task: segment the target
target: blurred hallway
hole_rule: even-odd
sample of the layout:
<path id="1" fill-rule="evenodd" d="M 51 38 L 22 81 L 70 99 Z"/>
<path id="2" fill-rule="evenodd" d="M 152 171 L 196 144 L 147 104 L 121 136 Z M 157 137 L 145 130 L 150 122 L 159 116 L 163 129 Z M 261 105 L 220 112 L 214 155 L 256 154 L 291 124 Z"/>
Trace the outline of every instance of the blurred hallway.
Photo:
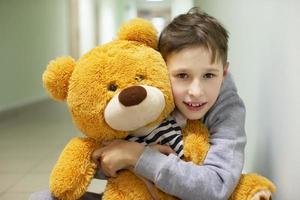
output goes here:
<path id="1" fill-rule="evenodd" d="M 30 193 L 48 188 L 48 181 L 51 170 L 60 153 L 70 138 L 75 136 L 78 132 L 73 125 L 65 104 L 55 102 L 51 100 L 46 100 L 12 112 L 0 115 L 0 158 L 1 162 L 0 169 L 0 200 L 27 199 Z"/>
<path id="2" fill-rule="evenodd" d="M 69 140 L 73 137 L 82 135 L 75 127 L 72 122 L 70 115 L 65 104 L 56 102 L 52 100 L 45 100 L 29 106 L 7 113 L 0 115 L 0 158 L 1 162 L 0 169 L 0 200 L 10 200 L 14 199 L 23 200 L 27 200 L 30 194 L 38 191 L 48 189 L 50 173 L 59 155 Z M 102 191 L 105 181 L 101 180 L 93 180 L 87 191 L 98 193 Z"/>

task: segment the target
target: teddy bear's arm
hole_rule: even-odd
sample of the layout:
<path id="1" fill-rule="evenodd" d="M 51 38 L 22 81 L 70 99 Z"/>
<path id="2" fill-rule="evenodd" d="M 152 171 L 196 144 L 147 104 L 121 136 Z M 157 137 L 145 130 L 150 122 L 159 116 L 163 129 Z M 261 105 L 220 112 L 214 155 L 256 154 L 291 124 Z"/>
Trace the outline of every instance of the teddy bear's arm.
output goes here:
<path id="1" fill-rule="evenodd" d="M 188 121 L 187 125 L 183 130 L 184 150 L 184 160 L 188 161 L 192 161 L 194 163 L 199 165 L 202 164 L 206 156 L 208 150 L 210 146 L 209 143 L 208 139 L 209 137 L 207 128 L 201 123 L 198 122 L 200 121 L 195 120 L 193 121 Z"/>
<path id="2" fill-rule="evenodd" d="M 250 174 L 243 174 L 240 179 L 238 184 L 234 191 L 229 200 L 252 200 L 256 199 L 263 200 L 270 200 L 271 198 L 271 193 L 274 193 L 276 190 L 276 188 L 272 182 L 266 178 L 257 174 L 252 173 Z"/>
<path id="3" fill-rule="evenodd" d="M 91 155 L 93 151 L 97 146 L 94 140 L 86 138 L 81 138 L 77 137 L 72 139 L 65 147 L 52 171 L 50 178 L 50 189 L 53 195 L 58 198 L 63 200 L 65 199 L 70 200 L 75 199 L 79 199 L 83 195 L 95 173 L 96 169 L 96 165 L 91 159 Z"/>

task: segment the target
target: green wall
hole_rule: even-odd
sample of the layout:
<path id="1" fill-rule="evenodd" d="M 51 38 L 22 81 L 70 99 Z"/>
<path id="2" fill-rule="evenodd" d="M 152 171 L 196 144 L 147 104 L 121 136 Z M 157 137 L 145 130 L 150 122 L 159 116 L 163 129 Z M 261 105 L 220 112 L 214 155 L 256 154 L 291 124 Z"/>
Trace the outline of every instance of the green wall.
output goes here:
<path id="1" fill-rule="evenodd" d="M 41 79 L 43 71 L 49 60 L 57 56 L 69 54 L 68 19 L 67 0 L 28 0 L 24 1 L 16 0 L 0 0 L 0 112 L 12 108 L 36 101 L 46 97 L 46 93 L 43 88 Z"/>

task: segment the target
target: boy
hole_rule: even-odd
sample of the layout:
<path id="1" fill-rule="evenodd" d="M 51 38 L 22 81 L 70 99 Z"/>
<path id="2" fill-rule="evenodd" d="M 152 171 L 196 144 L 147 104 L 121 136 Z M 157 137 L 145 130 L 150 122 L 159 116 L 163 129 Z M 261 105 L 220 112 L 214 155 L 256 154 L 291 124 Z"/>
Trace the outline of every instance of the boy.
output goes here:
<path id="1" fill-rule="evenodd" d="M 239 179 L 244 160 L 244 148 L 246 141 L 244 127 L 245 109 L 242 101 L 238 96 L 235 86 L 230 75 L 226 78 L 228 65 L 227 60 L 227 44 L 228 36 L 227 32 L 216 19 L 193 8 L 186 14 L 178 16 L 165 28 L 160 37 L 158 46 L 168 66 L 176 108 L 172 115 L 183 128 L 187 119 L 201 119 L 209 129 L 211 146 L 203 165 L 199 166 L 179 159 L 168 146 L 160 145 L 155 145 L 151 147 L 145 147 L 139 143 L 120 140 L 109 143 L 103 148 L 95 151 L 93 157 L 96 161 L 101 157 L 101 169 L 108 176 L 115 176 L 118 170 L 126 168 L 134 168 L 135 173 L 146 178 L 151 181 L 162 190 L 181 199 L 228 199 Z"/>
<path id="2" fill-rule="evenodd" d="M 101 156 L 101 167 L 104 173 L 109 176 L 116 176 L 116 172 L 121 169 L 133 167 L 135 173 L 152 181 L 162 190 L 181 199 L 228 199 L 238 182 L 244 161 L 244 150 L 246 139 L 244 128 L 245 112 L 244 104 L 237 94 L 237 90 L 230 76 L 226 77 L 228 68 L 227 55 L 228 45 L 227 47 L 228 33 L 216 19 L 196 9 L 192 9 L 187 13 L 177 17 L 164 29 L 160 37 L 158 48 L 167 63 L 176 107 L 173 116 L 180 125 L 184 126 L 187 119 L 201 119 L 209 129 L 211 146 L 203 165 L 199 166 L 183 161 L 171 153 L 173 152 L 169 147 L 160 145 L 149 148 L 137 143 L 124 141 L 116 141 L 95 152 L 96 158 Z"/>

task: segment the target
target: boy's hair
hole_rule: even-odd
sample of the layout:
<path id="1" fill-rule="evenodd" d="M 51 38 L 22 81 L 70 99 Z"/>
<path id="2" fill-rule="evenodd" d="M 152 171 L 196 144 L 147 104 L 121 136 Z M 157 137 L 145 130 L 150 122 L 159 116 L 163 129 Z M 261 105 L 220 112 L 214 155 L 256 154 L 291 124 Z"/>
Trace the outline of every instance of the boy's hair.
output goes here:
<path id="1" fill-rule="evenodd" d="M 164 59 L 166 60 L 167 56 L 173 52 L 177 52 L 185 48 L 199 47 L 200 46 L 205 48 L 211 51 L 212 55 L 211 62 L 214 63 L 221 60 L 224 65 L 227 61 L 228 41 L 228 33 L 227 31 L 218 20 L 197 8 L 195 7 L 191 9 L 186 14 L 182 14 L 173 19 L 171 23 L 165 27 L 160 35 L 158 45 L 158 49 L 161 53 Z"/>

